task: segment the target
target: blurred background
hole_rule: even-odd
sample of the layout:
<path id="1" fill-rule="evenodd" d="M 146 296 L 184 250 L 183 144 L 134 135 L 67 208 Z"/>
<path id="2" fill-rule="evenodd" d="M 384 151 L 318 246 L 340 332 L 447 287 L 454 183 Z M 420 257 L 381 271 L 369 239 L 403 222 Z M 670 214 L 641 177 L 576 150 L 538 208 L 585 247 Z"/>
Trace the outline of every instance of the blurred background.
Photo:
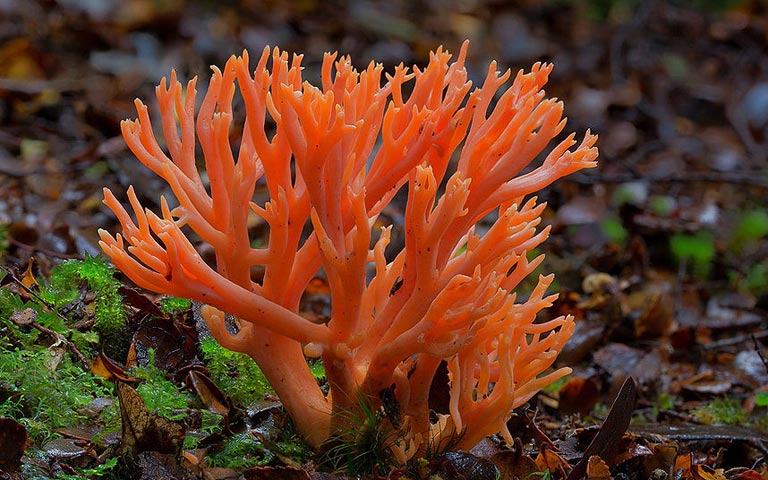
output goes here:
<path id="1" fill-rule="evenodd" d="M 627 259 L 606 247 L 625 251 L 635 237 L 663 260 L 674 260 L 668 239 L 680 234 L 692 251 L 679 254 L 696 268 L 745 281 L 762 294 L 768 291 L 766 248 L 754 244 L 768 228 L 766 215 L 768 165 L 768 2 L 757 0 L 644 1 L 530 0 L 519 2 L 467 0 L 325 2 L 134 0 L 0 0 L 0 218 L 12 240 L 10 254 L 19 261 L 36 249 L 54 254 L 94 252 L 95 228 L 114 224 L 100 204 L 101 185 L 122 186 L 135 182 L 151 203 L 161 187 L 131 156 L 120 137 L 119 120 L 134 116 L 133 98 L 139 97 L 152 105 L 154 85 L 174 67 L 183 80 L 199 74 L 203 90 L 212 64 L 222 65 L 230 55 L 247 47 L 255 56 L 266 44 L 305 54 L 306 78 L 316 79 L 323 51 L 347 52 L 359 67 L 374 59 L 390 70 L 398 63 L 425 64 L 429 51 L 441 45 L 455 53 L 464 39 L 470 39 L 469 73 L 476 82 L 483 78 L 490 60 L 515 71 L 542 60 L 556 64 L 547 93 L 565 100 L 570 130 L 582 133 L 587 127 L 600 134 L 600 169 L 577 175 L 549 195 L 556 226 L 569 232 L 562 247 L 610 257 L 602 260 L 625 264 Z M 612 265 L 594 265 L 601 272 Z"/>

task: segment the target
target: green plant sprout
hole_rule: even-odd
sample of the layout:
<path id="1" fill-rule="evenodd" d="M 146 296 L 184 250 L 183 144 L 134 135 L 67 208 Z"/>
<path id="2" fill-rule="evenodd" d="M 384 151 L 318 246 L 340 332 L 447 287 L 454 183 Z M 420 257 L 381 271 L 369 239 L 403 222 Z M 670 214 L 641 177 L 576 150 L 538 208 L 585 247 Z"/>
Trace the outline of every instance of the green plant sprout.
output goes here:
<path id="1" fill-rule="evenodd" d="M 690 265 L 694 274 L 698 277 L 704 278 L 709 274 L 715 254 L 714 238 L 711 232 L 703 231 L 690 234 L 675 234 L 670 239 L 670 248 L 672 253 L 679 263 L 685 266 Z"/>
<path id="2" fill-rule="evenodd" d="M 356 403 L 356 411 L 341 412 L 348 420 L 349 429 L 341 432 L 328 439 L 326 443 L 328 447 L 324 456 L 336 471 L 344 471 L 352 475 L 372 474 L 377 465 L 386 465 L 391 463 L 390 447 L 398 440 L 396 433 L 389 424 L 383 412 L 375 408 L 371 399 L 359 397 Z"/>
<path id="3" fill-rule="evenodd" d="M 546 470 L 542 471 L 533 472 L 524 477 L 524 480 L 552 480 L 552 475 L 549 469 Z"/>
<path id="4" fill-rule="evenodd" d="M 0 223 L 0 255 L 4 255 L 8 248 L 9 244 L 8 231 L 7 233 L 8 226 L 4 223 Z M 0 275 L 0 278 L 2 278 L 2 275 Z"/>
<path id="5" fill-rule="evenodd" d="M 729 247 L 738 253 L 742 253 L 747 248 L 754 245 L 768 235 L 768 213 L 762 210 L 752 210 L 740 214 L 740 218 L 733 230 L 729 243 Z"/>
<path id="6" fill-rule="evenodd" d="M 618 218 L 607 218 L 600 223 L 600 227 L 603 234 L 609 241 L 618 245 L 624 245 L 628 236 L 628 232 L 623 226 Z"/>

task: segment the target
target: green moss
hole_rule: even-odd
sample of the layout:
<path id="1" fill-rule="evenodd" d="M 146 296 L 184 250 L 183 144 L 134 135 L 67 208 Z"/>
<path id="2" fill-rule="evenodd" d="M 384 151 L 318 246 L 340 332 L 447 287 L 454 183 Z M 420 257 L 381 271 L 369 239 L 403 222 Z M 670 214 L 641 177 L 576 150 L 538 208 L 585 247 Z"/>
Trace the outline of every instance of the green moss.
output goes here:
<path id="1" fill-rule="evenodd" d="M 651 414 L 654 421 L 658 418 L 660 412 L 665 411 L 673 410 L 674 409 L 677 398 L 673 395 L 667 392 L 660 392 L 652 406 L 652 412 Z"/>
<path id="2" fill-rule="evenodd" d="M 157 368 L 154 364 L 154 350 L 150 349 L 148 353 L 149 359 L 148 365 L 131 369 L 131 374 L 135 377 L 145 381 L 135 388 L 144 401 L 149 411 L 156 413 L 160 416 L 172 420 L 180 420 L 186 418 L 188 410 L 190 399 L 186 394 L 180 391 L 178 387 L 168 380 L 164 371 Z"/>
<path id="3" fill-rule="evenodd" d="M 55 267 L 48 279 L 39 280 L 42 286 L 37 294 L 30 297 L 22 296 L 13 288 L 0 288 L 0 415 L 13 418 L 25 426 L 30 437 L 38 448 L 56 437 L 58 429 L 89 425 L 101 427 L 92 440 L 98 447 L 105 448 L 104 436 L 121 430 L 120 412 L 112 384 L 90 373 L 64 342 L 56 342 L 56 337 L 27 325 L 20 325 L 13 319 L 22 315 L 39 325 L 54 330 L 61 338 L 70 340 L 86 357 L 94 355 L 101 340 L 118 337 L 127 347 L 130 337 L 125 331 L 125 309 L 113 268 L 101 258 L 87 258 L 82 261 L 67 261 Z M 150 350 L 148 366 L 131 369 L 131 374 L 143 381 L 136 388 L 150 411 L 170 420 L 181 420 L 195 410 L 197 399 L 191 394 L 180 390 L 154 363 L 154 352 Z M 191 446 L 205 436 L 221 430 L 222 417 L 201 408 L 202 426 L 187 437 L 187 444 Z M 83 470 L 59 478 L 93 478 L 101 476 L 114 476 L 109 463 Z M 97 416 L 89 409 L 96 398 L 107 399 L 106 405 Z M 255 365 L 248 357 L 233 363 L 236 373 Z M 166 302 L 170 312 L 189 307 L 184 301 L 172 299 Z M 76 330 L 71 326 L 87 324 L 90 319 L 95 322 L 93 329 Z M 29 478 L 39 478 L 38 472 L 29 471 Z M 28 457 L 41 450 L 29 448 Z"/>
<path id="4" fill-rule="evenodd" d="M 57 430 L 95 421 L 85 408 L 96 398 L 113 397 L 113 386 L 102 379 L 91 374 L 65 342 L 48 333 L 43 333 L 29 325 L 19 325 L 13 320 L 15 315 L 55 331 L 62 340 L 70 340 L 78 350 L 87 354 L 94 351 L 100 336 L 94 331 L 80 331 L 72 329 L 70 325 L 87 320 L 82 309 L 71 307 L 76 304 L 82 304 L 86 295 L 108 292 L 102 299 L 96 298 L 92 303 L 100 319 L 110 319 L 109 309 L 119 305 L 121 315 L 117 316 L 122 323 L 122 303 L 117 293 L 118 283 L 111 278 L 112 272 L 101 259 L 87 259 L 83 261 L 69 261 L 55 267 L 50 278 L 44 282 L 38 294 L 27 298 L 20 296 L 13 288 L 0 288 L 0 402 L 0 416 L 8 416 L 23 424 L 34 442 L 39 446 L 57 436 Z"/>
<path id="5" fill-rule="evenodd" d="M 166 315 L 178 314 L 183 313 L 191 307 L 191 301 L 187 299 L 174 297 L 164 297 L 161 301 L 160 310 Z"/>
<path id="6" fill-rule="evenodd" d="M 238 434 L 228 438 L 224 441 L 221 449 L 208 455 L 207 460 L 210 466 L 228 468 L 239 470 L 268 464 L 275 458 L 274 454 L 267 450 L 264 446 L 249 435 L 245 434 Z"/>
<path id="7" fill-rule="evenodd" d="M 263 397 L 265 393 L 273 392 L 262 372 L 253 360 L 248 355 L 227 350 L 221 346 L 210 336 L 201 342 L 200 347 L 208 369 L 210 371 L 212 380 L 238 404 L 247 405 L 255 400 Z"/>
<path id="8" fill-rule="evenodd" d="M 77 469 L 79 473 L 74 475 L 60 473 L 56 476 L 56 480 L 82 480 L 105 477 L 110 477 L 115 473 L 114 470 L 118 463 L 118 457 L 113 457 L 106 460 L 104 463 L 91 468 Z"/>
<path id="9" fill-rule="evenodd" d="M 119 291 L 121 284 L 114 278 L 115 268 L 101 257 L 87 257 L 83 260 L 69 260 L 61 263 L 53 269 L 46 285 L 40 292 L 40 298 L 52 305 L 58 311 L 64 310 L 88 294 L 94 298 L 89 305 L 95 318 L 93 329 L 98 334 L 107 354 L 117 358 L 123 357 L 127 350 L 129 338 L 125 334 L 125 308 Z M 41 324 L 60 332 L 65 331 L 67 327 L 55 314 L 48 318 L 41 319 Z M 80 342 L 77 346 L 85 348 L 95 338 L 91 336 L 74 336 L 73 341 Z"/>
<path id="10" fill-rule="evenodd" d="M 749 416 L 742 406 L 740 401 L 735 398 L 719 398 L 702 407 L 696 409 L 692 412 L 697 421 L 704 424 L 720 424 L 741 425 L 748 422 Z"/>
<path id="11" fill-rule="evenodd" d="M 670 196 L 660 195 L 650 197 L 648 204 L 649 208 L 657 215 L 661 217 L 669 217 L 674 210 L 676 206 L 676 202 L 673 197 Z"/>
<path id="12" fill-rule="evenodd" d="M 309 364 L 310 370 L 313 376 L 317 380 L 322 380 L 326 377 L 325 372 L 322 362 L 318 360 L 319 361 L 310 361 Z"/>
<path id="13" fill-rule="evenodd" d="M 17 326 L 11 319 L 12 315 L 17 311 L 21 311 L 30 306 L 35 307 L 30 303 L 26 302 L 20 297 L 14 294 L 10 289 L 0 288 L 0 325 L 2 328 L 2 337 L 0 337 L 0 341 L 8 346 L 15 345 L 20 345 L 22 341 L 32 343 L 40 333 L 35 330 L 22 334 Z M 35 308 L 36 312 L 39 309 Z"/>
<path id="14" fill-rule="evenodd" d="M 548 394 L 553 395 L 557 394 L 562 387 L 568 381 L 570 377 L 566 376 L 559 379 L 543 388 L 542 391 Z"/>
<path id="15" fill-rule="evenodd" d="M 30 436 L 38 446 L 43 444 L 56 436 L 55 430 L 80 424 L 87 419 L 83 409 L 98 397 L 112 396 L 112 386 L 86 371 L 79 365 L 74 364 L 66 354 L 61 355 L 55 350 L 29 346 L 25 349 L 10 348 L 0 345 L 0 376 L 3 380 L 0 386 L 0 394 L 4 400 L 0 406 L 0 416 L 8 416 L 25 425 Z"/>

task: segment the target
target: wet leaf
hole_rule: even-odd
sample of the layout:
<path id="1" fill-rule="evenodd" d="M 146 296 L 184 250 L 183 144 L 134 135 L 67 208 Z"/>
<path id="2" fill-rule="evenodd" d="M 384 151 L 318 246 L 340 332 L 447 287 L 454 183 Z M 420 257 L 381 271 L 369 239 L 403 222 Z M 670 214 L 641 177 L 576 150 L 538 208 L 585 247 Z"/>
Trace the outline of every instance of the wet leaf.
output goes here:
<path id="1" fill-rule="evenodd" d="M 672 298 L 667 293 L 656 293 L 646 296 L 642 310 L 640 314 L 634 322 L 635 334 L 636 338 L 654 338 L 667 336 L 674 322 L 674 306 Z"/>
<path id="2" fill-rule="evenodd" d="M 576 466 L 574 466 L 566 479 L 571 480 L 577 480 L 585 474 L 590 456 L 597 455 L 603 457 L 610 455 L 617 447 L 619 442 L 629 425 L 634 408 L 637 392 L 634 380 L 628 376 L 613 403 L 607 416 L 600 429 L 584 453 L 583 457 Z"/>
<path id="3" fill-rule="evenodd" d="M 572 473 L 571 467 L 567 460 L 557 453 L 549 448 L 544 447 L 539 452 L 535 460 L 539 471 L 548 471 L 562 478 L 569 474 L 569 477 Z"/>
<path id="4" fill-rule="evenodd" d="M 131 387 L 127 383 L 119 382 L 117 386 L 122 422 L 122 449 L 137 454 L 143 452 L 152 452 L 176 454 L 180 451 L 185 434 L 185 429 L 181 424 L 163 418 L 154 413 L 149 412 L 141 396 Z"/>
<path id="5" fill-rule="evenodd" d="M 722 469 L 713 469 L 713 468 L 703 464 L 697 464 L 691 466 L 691 472 L 693 476 L 694 480 L 726 480 Z"/>
<path id="6" fill-rule="evenodd" d="M 84 455 L 88 451 L 87 444 L 89 442 L 73 438 L 58 438 L 46 443 L 43 447 L 43 451 L 52 459 L 67 459 L 76 458 Z"/>
<path id="7" fill-rule="evenodd" d="M 234 407 L 231 398 L 219 389 L 208 376 L 195 370 L 191 370 L 187 375 L 187 382 L 198 395 L 204 406 L 210 411 L 219 414 L 226 417 Z"/>
<path id="8" fill-rule="evenodd" d="M 129 351 L 127 365 L 132 367 L 136 365 L 147 366 L 149 361 L 149 349 L 154 350 L 154 366 L 173 374 L 192 363 L 196 354 L 196 333 L 193 328 L 188 328 L 184 325 L 170 320 L 160 319 L 144 322 L 135 333 Z"/>
<path id="9" fill-rule="evenodd" d="M 126 304 L 137 309 L 146 315 L 154 317 L 162 317 L 163 315 L 161 309 L 144 294 L 134 288 L 130 288 L 125 286 L 120 286 L 119 293 L 123 298 Z"/>
<path id="10" fill-rule="evenodd" d="M 140 381 L 128 374 L 126 370 L 115 363 L 101 351 L 93 361 L 91 367 L 91 373 L 99 376 L 113 382 L 117 382 L 117 381 L 134 383 Z"/>
<path id="11" fill-rule="evenodd" d="M 731 480 L 765 480 L 765 477 L 758 472 L 752 469 L 741 469 L 742 471 L 737 472 L 733 472 L 730 470 L 726 472 L 726 476 Z M 731 475 L 732 473 L 736 473 L 735 475 Z"/>
<path id="12" fill-rule="evenodd" d="M 243 472 L 243 477 L 247 480 L 311 480 L 309 474 L 304 470 L 299 468 L 287 466 L 256 466 L 258 467 L 253 467 Z"/>
<path id="13" fill-rule="evenodd" d="M 600 398 L 600 393 L 597 385 L 593 379 L 588 378 L 572 377 L 561 388 L 558 393 L 559 403 L 559 410 L 561 414 L 566 415 L 578 413 L 584 416 L 592 410 Z"/>
<path id="14" fill-rule="evenodd" d="M 24 454 L 27 444 L 27 433 L 24 426 L 11 418 L 2 417 L 0 420 L 0 471 L 15 472 L 21 465 L 21 459 Z"/>
<path id="15" fill-rule="evenodd" d="M 179 479 L 194 478 L 189 472 L 179 465 L 176 454 L 165 453 L 161 453 L 154 451 L 145 451 L 136 455 L 136 478 L 140 478 L 143 480 L 160 480 Z"/>
<path id="16" fill-rule="evenodd" d="M 491 459 L 500 471 L 500 480 L 509 480 L 531 478 L 531 475 L 540 470 L 535 460 L 522 452 L 522 444 L 514 450 L 508 450 L 502 451 L 494 455 Z"/>
<path id="17" fill-rule="evenodd" d="M 448 452 L 433 458 L 432 463 L 431 474 L 440 478 L 463 478 L 479 480 L 494 480 L 498 477 L 499 472 L 496 466 L 492 461 L 464 452 Z"/>
<path id="18" fill-rule="evenodd" d="M 35 323 L 37 319 L 38 315 L 37 310 L 30 308 L 26 308 L 26 309 L 14 311 L 10 318 L 13 323 L 20 327 L 28 327 Z"/>

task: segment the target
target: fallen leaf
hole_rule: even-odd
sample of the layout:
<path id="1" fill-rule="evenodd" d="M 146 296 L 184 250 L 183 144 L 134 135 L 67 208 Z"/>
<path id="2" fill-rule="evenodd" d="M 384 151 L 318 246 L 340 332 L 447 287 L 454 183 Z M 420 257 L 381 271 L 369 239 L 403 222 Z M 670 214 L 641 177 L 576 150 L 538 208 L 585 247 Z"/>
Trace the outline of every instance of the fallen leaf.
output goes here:
<path id="1" fill-rule="evenodd" d="M 445 453 L 433 458 L 430 464 L 430 477 L 433 476 L 440 478 L 450 479 L 470 478 L 478 480 L 494 480 L 498 478 L 499 473 L 498 469 L 494 463 L 488 459 L 478 457 L 467 452 L 455 451 Z"/>
<path id="2" fill-rule="evenodd" d="M 670 295 L 666 293 L 655 293 L 646 296 L 643 309 L 634 322 L 635 336 L 638 338 L 653 338 L 664 337 L 668 335 L 674 321 L 674 304 Z"/>
<path id="3" fill-rule="evenodd" d="M 532 478 L 532 474 L 539 471 L 536 461 L 528 455 L 523 454 L 522 444 L 520 447 L 513 450 L 503 450 L 492 456 L 491 459 L 500 471 L 500 480 L 510 480 L 517 479 Z"/>
<path id="4" fill-rule="evenodd" d="M 197 340 L 195 331 L 177 322 L 166 319 L 149 320 L 142 324 L 134 334 L 129 349 L 126 365 L 132 367 L 137 365 L 144 366 L 149 364 L 150 350 L 154 351 L 154 366 L 174 375 L 181 369 L 193 363 L 196 354 L 195 347 Z"/>
<path id="5" fill-rule="evenodd" d="M 586 469 L 586 475 L 589 480 L 610 480 L 611 476 L 610 471 L 606 463 L 598 456 L 591 456 L 588 461 Z"/>
<path id="6" fill-rule="evenodd" d="M 304 470 L 299 468 L 282 466 L 260 466 L 256 467 L 253 467 L 243 472 L 243 477 L 247 480 L 311 480 L 309 474 Z"/>
<path id="7" fill-rule="evenodd" d="M 731 480 L 765 480 L 765 478 L 758 472 L 753 469 L 746 470 L 742 469 L 742 470 L 734 476 L 730 476 L 731 470 L 727 471 L 725 476 Z"/>
<path id="8" fill-rule="evenodd" d="M 38 314 L 36 310 L 32 308 L 26 308 L 22 310 L 16 310 L 11 314 L 10 319 L 13 323 L 20 327 L 28 327 L 32 325 L 37 320 Z"/>
<path id="9" fill-rule="evenodd" d="M 713 468 L 703 464 L 695 464 L 697 465 L 692 465 L 691 470 L 694 480 L 726 480 L 722 469 L 713 469 Z"/>
<path id="10" fill-rule="evenodd" d="M 31 290 L 39 288 L 39 285 L 32 271 L 35 259 L 34 257 L 30 257 L 28 263 L 27 267 L 22 277 L 21 282 L 25 287 Z"/>
<path id="11" fill-rule="evenodd" d="M 629 376 L 625 381 L 616 397 L 602 426 L 585 451 L 583 457 L 568 475 L 567 480 L 576 480 L 582 477 L 586 472 L 589 457 L 595 455 L 604 456 L 611 453 L 618 445 L 619 441 L 623 436 L 629 425 L 634 408 L 637 392 L 634 380 Z"/>
<path id="12" fill-rule="evenodd" d="M 578 413 L 584 416 L 592 410 L 600 398 L 600 393 L 597 384 L 590 378 L 573 377 L 568 380 L 560 389 L 558 393 L 559 401 L 559 410 L 561 414 L 568 415 Z"/>
<path id="13" fill-rule="evenodd" d="M 540 471 L 558 472 L 559 478 L 564 478 L 566 474 L 571 468 L 568 462 L 561 455 L 546 447 L 541 449 L 536 459 L 536 463 Z"/>
<path id="14" fill-rule="evenodd" d="M 692 453 L 687 454 L 678 456 L 675 460 L 674 468 L 674 472 L 675 478 L 684 479 L 688 480 L 693 479 L 693 475 L 691 471 L 692 463 Z"/>
<path id="15" fill-rule="evenodd" d="M 195 370 L 191 370 L 187 375 L 187 382 L 198 395 L 204 406 L 210 411 L 219 414 L 223 416 L 227 416 L 233 408 L 232 400 L 218 388 L 208 376 Z"/>
<path id="16" fill-rule="evenodd" d="M 102 352 L 93 360 L 91 367 L 91 373 L 106 379 L 112 382 L 118 381 L 134 383 L 139 380 L 129 375 L 126 370 L 115 363 Z"/>
<path id="17" fill-rule="evenodd" d="M 141 396 L 127 383 L 117 382 L 117 390 L 122 422 L 122 450 L 132 452 L 136 454 L 143 452 L 155 452 L 171 454 L 178 454 L 181 448 L 186 431 L 182 425 L 159 416 L 155 413 L 150 413 Z"/>
<path id="18" fill-rule="evenodd" d="M 4 417 L 0 419 L 0 471 L 13 472 L 17 470 L 21 465 L 21 459 L 25 451 L 27 440 L 27 433 L 25 427 L 11 418 Z"/>

